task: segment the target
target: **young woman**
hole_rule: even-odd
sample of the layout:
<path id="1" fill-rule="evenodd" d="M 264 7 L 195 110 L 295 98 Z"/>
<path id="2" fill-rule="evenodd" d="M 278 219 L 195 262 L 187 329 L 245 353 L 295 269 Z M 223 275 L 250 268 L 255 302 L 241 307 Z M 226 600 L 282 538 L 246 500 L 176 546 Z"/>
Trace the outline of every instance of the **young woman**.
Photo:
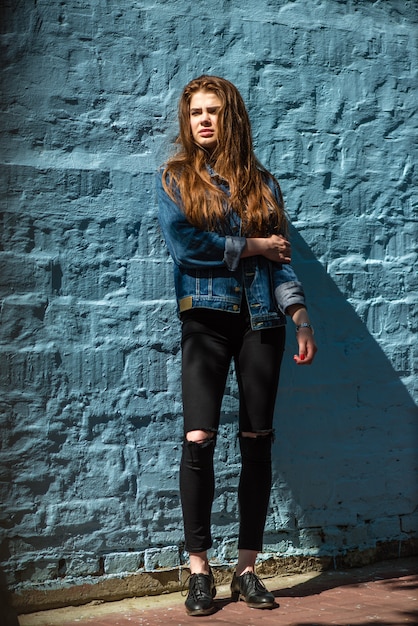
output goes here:
<path id="1" fill-rule="evenodd" d="M 286 237 L 287 227 L 282 196 L 278 182 L 256 159 L 253 150 L 250 122 L 242 97 L 234 85 L 222 78 L 205 75 L 191 81 L 184 89 L 179 102 L 179 149 L 157 176 L 160 224 L 174 264 L 174 277 L 178 309 L 182 325 L 182 390 L 184 425 L 184 440 L 180 471 L 180 489 L 185 535 L 185 548 L 189 552 L 191 573 L 186 608 L 189 615 L 206 615 L 214 612 L 215 584 L 206 553 L 212 544 L 210 519 L 214 493 L 214 472 L 213 461 L 222 400 L 230 364 L 234 360 L 240 396 L 239 417 L 239 440 L 242 463 L 238 490 L 239 512 L 238 563 L 231 585 L 232 599 L 242 599 L 252 608 L 272 608 L 274 597 L 255 574 L 255 559 L 261 550 L 271 486 L 271 449 L 273 438 L 273 416 L 285 339 L 286 314 L 295 322 L 298 353 L 293 359 L 300 365 L 311 364 L 317 350 L 305 303 L 303 289 L 290 265 L 290 245 Z"/>

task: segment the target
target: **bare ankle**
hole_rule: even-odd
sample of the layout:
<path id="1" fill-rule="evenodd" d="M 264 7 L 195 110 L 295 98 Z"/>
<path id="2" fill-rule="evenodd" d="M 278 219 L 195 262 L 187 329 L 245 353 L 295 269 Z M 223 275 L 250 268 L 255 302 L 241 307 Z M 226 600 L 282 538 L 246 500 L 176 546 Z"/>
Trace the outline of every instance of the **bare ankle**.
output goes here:
<path id="1" fill-rule="evenodd" d="M 210 570 L 209 562 L 208 561 L 206 552 L 201 553 L 190 553 L 190 570 L 191 574 L 209 574 Z"/>

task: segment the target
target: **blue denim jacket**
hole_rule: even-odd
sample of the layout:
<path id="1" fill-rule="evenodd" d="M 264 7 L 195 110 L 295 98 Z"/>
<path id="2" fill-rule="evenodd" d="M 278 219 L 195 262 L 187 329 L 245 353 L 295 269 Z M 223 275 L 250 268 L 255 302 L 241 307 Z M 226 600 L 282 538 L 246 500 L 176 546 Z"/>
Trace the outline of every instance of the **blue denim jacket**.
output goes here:
<path id="1" fill-rule="evenodd" d="M 177 203 L 172 200 L 163 189 L 161 170 L 157 175 L 156 182 L 159 210 L 159 220 L 167 246 L 174 263 L 174 280 L 179 314 L 192 308 L 207 308 L 240 313 L 242 298 L 246 297 L 253 329 L 283 326 L 286 322 L 285 310 L 292 304 L 306 304 L 302 286 L 290 265 L 271 262 L 263 256 L 240 258 L 247 240 L 240 235 L 240 221 L 238 216 L 231 212 L 231 216 L 221 233 L 201 230 L 190 224 L 182 211 L 180 195 Z M 226 186 L 220 182 L 213 171 L 209 170 L 214 181 L 226 190 Z M 272 191 L 277 194 L 277 190 L 272 187 Z"/>

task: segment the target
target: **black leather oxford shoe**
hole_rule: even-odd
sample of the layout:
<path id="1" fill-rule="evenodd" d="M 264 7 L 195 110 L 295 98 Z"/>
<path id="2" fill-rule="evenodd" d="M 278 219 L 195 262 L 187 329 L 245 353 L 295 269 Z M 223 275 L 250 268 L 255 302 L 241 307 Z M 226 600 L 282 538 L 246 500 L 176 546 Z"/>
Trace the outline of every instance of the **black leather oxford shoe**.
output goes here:
<path id="1" fill-rule="evenodd" d="M 187 613 L 191 616 L 208 615 L 212 614 L 216 610 L 213 599 L 216 594 L 216 590 L 212 570 L 207 574 L 191 574 L 189 581 L 189 592 L 185 604 Z"/>
<path id="2" fill-rule="evenodd" d="M 275 599 L 272 593 L 269 592 L 254 572 L 246 572 L 240 576 L 234 575 L 231 585 L 231 599 L 236 602 L 240 599 L 244 600 L 249 607 L 261 609 L 269 609 L 275 606 Z"/>

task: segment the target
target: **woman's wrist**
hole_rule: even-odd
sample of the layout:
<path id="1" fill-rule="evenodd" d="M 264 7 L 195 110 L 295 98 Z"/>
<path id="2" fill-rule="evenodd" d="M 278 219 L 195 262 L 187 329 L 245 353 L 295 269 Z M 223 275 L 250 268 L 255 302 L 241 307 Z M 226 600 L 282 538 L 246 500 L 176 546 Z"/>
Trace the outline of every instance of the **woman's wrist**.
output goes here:
<path id="1" fill-rule="evenodd" d="M 304 330 L 304 329 L 308 330 L 313 334 L 314 334 L 314 330 L 311 324 L 306 322 L 304 322 L 296 326 L 296 332 L 297 334 L 300 330 Z"/>
<path id="2" fill-rule="evenodd" d="M 246 244 L 241 254 L 241 258 L 249 257 L 258 255 L 262 255 L 265 248 L 265 239 L 261 238 L 246 238 Z"/>
<path id="3" fill-rule="evenodd" d="M 309 316 L 307 310 L 305 306 L 301 304 L 295 304 L 289 306 L 286 310 L 286 314 L 290 316 L 296 327 L 303 328 L 307 328 L 306 324 L 310 326 L 310 321 Z"/>

